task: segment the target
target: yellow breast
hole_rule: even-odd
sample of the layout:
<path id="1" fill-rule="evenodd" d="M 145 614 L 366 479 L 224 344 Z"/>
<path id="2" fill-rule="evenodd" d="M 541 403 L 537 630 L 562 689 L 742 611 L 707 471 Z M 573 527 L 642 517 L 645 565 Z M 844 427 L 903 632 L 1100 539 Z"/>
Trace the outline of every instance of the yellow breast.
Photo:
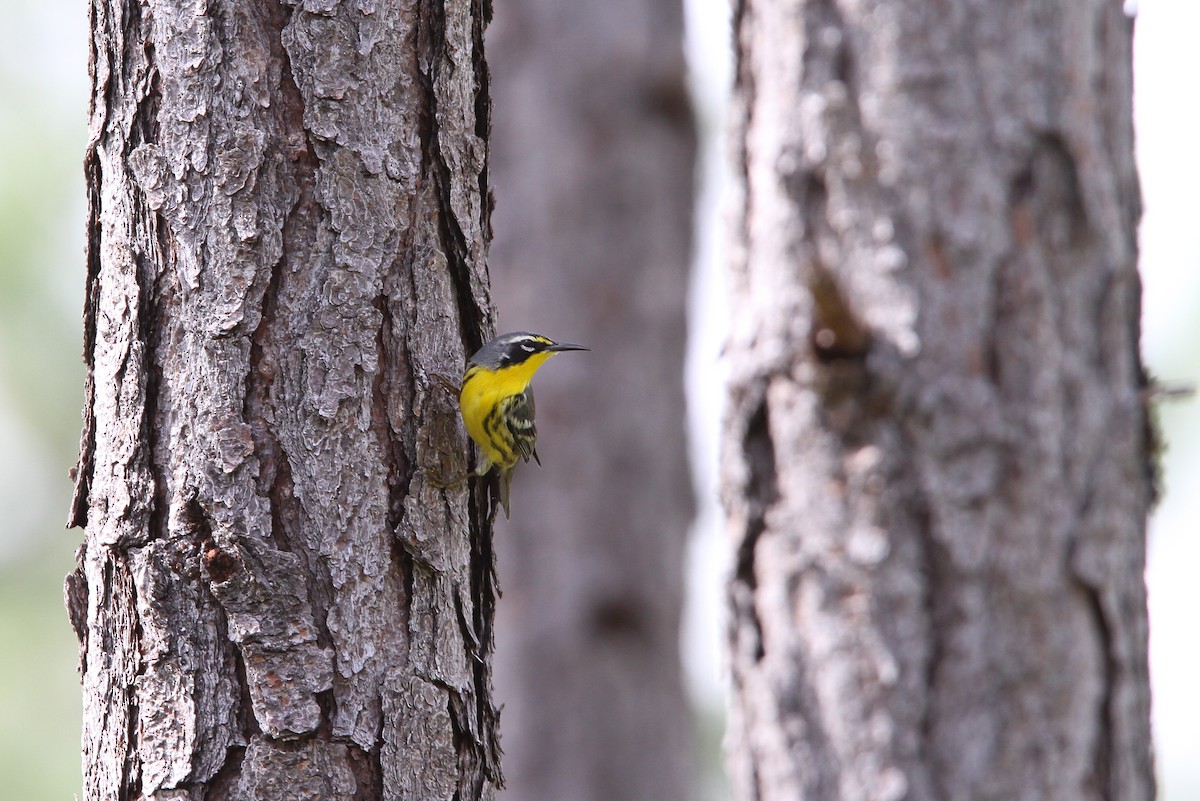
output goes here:
<path id="1" fill-rule="evenodd" d="M 485 427 L 486 418 L 502 399 L 520 394 L 527 389 L 535 372 L 554 353 L 536 353 L 519 364 L 494 370 L 475 366 L 469 368 L 464 377 L 459 400 L 462 417 L 471 438 L 477 443 L 488 462 L 504 469 L 511 469 L 516 463 L 518 455 L 504 452 L 491 442 Z"/>

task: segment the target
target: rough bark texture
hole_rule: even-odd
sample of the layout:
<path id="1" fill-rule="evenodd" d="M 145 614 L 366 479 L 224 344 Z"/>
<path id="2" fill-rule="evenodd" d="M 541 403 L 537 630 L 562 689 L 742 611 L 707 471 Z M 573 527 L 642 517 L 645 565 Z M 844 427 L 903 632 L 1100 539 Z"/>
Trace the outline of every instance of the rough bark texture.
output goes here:
<path id="1" fill-rule="evenodd" d="M 592 352 L 562 356 L 537 375 L 539 449 L 545 469 L 522 468 L 516 476 L 511 520 L 500 527 L 497 545 L 505 592 L 497 620 L 497 694 L 505 710 L 506 799 L 517 801 L 681 801 L 689 792 L 690 716 L 682 682 L 678 643 L 684 542 L 691 511 L 682 387 L 687 276 L 693 195 L 694 136 L 684 83 L 681 4 L 670 0 L 620 0 L 601 2 L 518 0 L 505 3 L 487 37 L 496 101 L 493 174 L 497 197 L 496 232 L 490 262 L 503 329 L 530 329 L 591 346 Z"/>
<path id="2" fill-rule="evenodd" d="M 465 358 L 493 329 L 484 256 L 490 230 L 486 172 L 489 102 L 482 44 L 487 4 L 92 0 L 92 135 L 85 162 L 90 204 L 86 322 L 87 404 L 72 524 L 87 526 L 77 570 L 67 580 L 68 608 L 80 639 L 84 697 L 84 794 L 86 799 L 475 799 L 491 797 L 500 778 L 490 679 L 494 590 L 490 517 L 477 482 L 439 490 L 426 475 L 465 473 L 470 454 L 452 398 L 430 375 L 460 373 Z"/>
<path id="3" fill-rule="evenodd" d="M 729 351 L 733 375 L 724 460 L 725 493 L 736 557 L 730 588 L 733 690 L 732 781 L 738 799 L 1152 799 L 1143 526 L 1150 497 L 1138 338 L 1139 300 L 1135 237 L 1139 198 L 1132 152 L 1130 22 L 1114 0 L 999 3 L 914 0 L 860 3 L 744 0 L 736 7 L 738 160 L 742 193 L 732 269 L 735 330 Z"/>

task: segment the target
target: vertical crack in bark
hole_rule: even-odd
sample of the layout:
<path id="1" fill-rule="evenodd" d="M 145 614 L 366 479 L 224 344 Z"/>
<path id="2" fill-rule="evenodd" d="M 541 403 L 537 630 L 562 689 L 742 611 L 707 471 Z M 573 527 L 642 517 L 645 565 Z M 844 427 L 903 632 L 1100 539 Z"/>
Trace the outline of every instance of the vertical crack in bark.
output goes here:
<path id="1" fill-rule="evenodd" d="M 225 762 L 220 769 L 204 787 L 202 801 L 227 801 L 236 797 L 235 791 L 247 750 L 245 746 L 235 746 L 228 749 Z"/>
<path id="2" fill-rule="evenodd" d="M 934 798 L 950 798 L 952 794 L 943 776 L 940 761 L 942 750 L 936 739 L 939 733 L 937 716 L 933 704 L 939 693 L 941 674 L 945 661 L 949 633 L 956 625 L 952 609 L 948 598 L 955 583 L 949 558 L 938 541 L 928 499 L 916 490 L 911 504 L 921 550 L 925 627 L 927 635 L 923 681 L 921 685 L 925 693 L 918 722 L 917 761 L 924 769 L 932 787 Z M 915 444 L 905 449 L 909 453 L 915 452 Z M 916 475 L 916 467 L 909 473 Z"/>
<path id="3" fill-rule="evenodd" d="M 416 442 L 417 421 L 411 413 L 400 418 L 402 430 L 395 430 L 391 414 L 391 400 L 406 389 L 410 396 L 415 397 L 418 390 L 411 360 L 402 348 L 392 351 L 393 344 L 400 339 L 388 296 L 382 293 L 372 303 L 379 312 L 381 320 L 376 339 L 378 365 L 372 388 L 372 424 L 385 462 L 388 497 L 386 516 L 389 529 L 394 535 L 400 528 L 407 498 L 414 473 L 414 467 L 404 446 L 408 442 Z M 407 381 L 407 388 L 393 386 L 392 376 L 402 370 Z M 412 269 L 406 271 L 410 279 L 410 289 L 416 298 L 415 287 L 411 284 Z M 397 267 L 393 262 L 393 275 Z"/>
<path id="4" fill-rule="evenodd" d="M 159 394 L 162 381 L 162 373 L 157 354 L 163 336 L 167 334 L 167 325 L 160 316 L 159 283 L 161 275 L 160 266 L 167 264 L 167 252 L 162 245 L 170 241 L 165 221 L 151 206 L 144 192 L 134 191 L 131 215 L 133 230 L 131 241 L 144 245 L 130 255 L 134 262 L 133 276 L 138 288 L 135 328 L 139 359 L 135 375 L 141 389 L 141 420 L 135 459 L 141 460 L 143 473 L 149 485 L 143 490 L 147 504 L 147 529 L 142 533 L 145 539 L 167 536 L 167 507 L 166 488 L 162 476 L 169 474 L 169 465 L 156 463 L 160 448 Z M 128 131 L 120 138 L 125 164 L 136 147 L 157 141 L 159 133 L 160 84 L 149 56 L 143 53 L 145 73 L 136 65 L 125 64 L 125 74 L 135 82 L 134 108 Z M 150 24 L 143 19 L 141 6 L 131 2 L 124 22 L 127 41 L 141 41 L 150 52 L 154 48 L 140 29 Z"/>
<path id="5" fill-rule="evenodd" d="M 270 535 L 274 546 L 293 553 L 297 550 L 285 523 L 284 507 L 292 498 L 291 472 L 288 458 L 269 421 L 273 415 L 272 391 L 278 368 L 277 347 L 273 340 L 283 273 L 290 260 L 288 233 L 300 208 L 302 193 L 287 214 L 283 225 L 282 248 L 279 259 L 271 266 L 267 284 L 263 294 L 258 323 L 249 338 L 249 355 L 243 395 L 243 417 L 250 429 L 259 466 L 257 491 L 268 498 L 271 526 Z"/>
<path id="6" fill-rule="evenodd" d="M 478 189 L 481 200 L 480 215 L 480 227 L 486 243 L 492 240 L 491 216 L 496 201 L 490 187 L 490 170 L 491 107 L 490 72 L 485 58 L 484 43 L 485 30 L 492 18 L 492 0 L 475 0 L 475 12 L 472 16 L 472 64 L 478 83 L 474 101 L 475 133 L 485 150 L 482 168 L 478 177 Z"/>
<path id="7" fill-rule="evenodd" d="M 140 704 L 136 690 L 131 687 L 127 709 L 128 713 L 127 724 L 127 751 L 122 767 L 121 787 L 125 792 L 125 798 L 136 799 L 140 797 L 142 784 L 140 760 L 138 756 Z"/>
<path id="8" fill-rule="evenodd" d="M 1114 801 L 1121 796 L 1112 764 L 1121 759 L 1114 741 L 1121 721 L 1117 707 L 1118 681 L 1121 671 L 1115 640 L 1120 627 L 1112 622 L 1105 604 L 1105 588 L 1096 584 L 1096 577 L 1081 575 L 1079 566 L 1081 549 L 1088 547 L 1087 536 L 1088 522 L 1096 515 L 1097 487 L 1096 473 L 1101 467 L 1099 460 L 1091 464 L 1073 516 L 1076 527 L 1069 540 L 1068 564 L 1074 565 L 1074 582 L 1082 594 L 1095 634 L 1095 642 L 1080 647 L 1097 647 L 1101 652 L 1095 736 L 1090 763 L 1091 770 L 1084 780 L 1095 797 L 1101 801 Z"/>
<path id="9" fill-rule="evenodd" d="M 263 733 L 254 714 L 250 685 L 242 649 L 235 644 L 230 636 L 227 611 L 212 590 L 212 581 L 224 581 L 237 566 L 233 559 L 218 547 L 214 539 L 211 522 L 198 500 L 194 496 L 184 504 L 180 517 L 184 532 L 191 539 L 199 553 L 199 560 L 202 570 L 197 586 L 208 608 L 212 610 L 217 631 L 214 641 L 219 644 L 233 670 L 232 678 L 237 690 L 235 716 L 240 744 L 231 745 L 226 749 L 224 762 L 205 786 L 204 801 L 223 801 L 231 797 L 239 778 L 246 751 L 245 744 Z"/>
<path id="10" fill-rule="evenodd" d="M 382 765 L 380 759 L 381 749 L 378 745 L 369 751 L 349 742 L 346 746 L 347 763 L 356 783 L 352 801 L 374 801 L 383 797 L 383 782 Z"/>
<path id="11" fill-rule="evenodd" d="M 475 599 L 469 611 L 463 608 L 460 593 L 455 592 L 455 605 L 459 627 L 464 633 L 465 652 L 471 664 L 474 708 L 463 713 L 474 717 L 474 730 L 479 732 L 479 738 L 474 744 L 482 770 L 474 771 L 474 798 L 480 798 L 485 777 L 498 788 L 503 788 L 504 782 L 500 761 L 501 751 L 497 735 L 498 712 L 492 698 L 491 671 L 494 642 L 493 625 L 496 601 L 500 592 L 495 571 L 496 564 L 493 543 L 493 524 L 496 507 L 492 502 L 490 517 L 485 505 L 479 502 L 476 490 L 480 483 L 472 481 L 468 503 L 471 511 L 470 538 L 470 598 Z"/>
<path id="12" fill-rule="evenodd" d="M 439 99 L 436 83 L 444 60 L 446 44 L 443 22 L 445 15 L 445 0 L 431 0 L 432 12 L 419 15 L 417 38 L 427 38 L 428 44 L 424 51 L 431 54 L 430 60 L 419 73 L 428 111 L 420 132 L 425 161 L 437 200 L 439 237 L 454 286 L 462 331 L 469 354 L 482 346 L 488 333 L 489 317 L 479 305 L 471 289 L 471 263 L 466 238 L 454 213 L 451 198 L 452 170 L 442 155 L 437 118 Z M 485 194 L 484 207 L 488 205 Z"/>
<path id="13" fill-rule="evenodd" d="M 470 621 L 462 609 L 457 610 L 461 628 L 471 634 L 467 639 L 467 656 L 471 663 L 475 706 L 473 713 L 482 741 L 476 745 L 482 769 L 474 774 L 476 785 L 472 798 L 481 798 L 484 777 L 498 788 L 504 787 L 498 731 L 499 710 L 495 706 L 492 695 L 491 674 L 494 645 L 493 623 L 495 618 L 495 607 L 500 591 L 496 574 L 496 561 L 493 543 L 493 527 L 497 506 L 495 502 L 488 503 L 480 481 L 471 481 L 468 501 L 471 521 L 469 526 L 470 546 L 470 592 L 473 602 Z"/>
<path id="14" fill-rule="evenodd" d="M 77 671 L 81 677 L 87 674 L 87 653 L 89 632 L 87 619 L 88 615 L 89 592 L 85 570 L 87 559 L 87 543 L 81 543 L 77 548 L 75 554 L 75 567 L 64 579 L 64 598 L 70 624 L 77 640 L 78 650 L 78 662 Z"/>
<path id="15" fill-rule="evenodd" d="M 474 606 L 470 618 L 462 607 L 460 595 L 455 595 L 455 604 L 460 627 L 468 633 L 466 653 L 472 664 L 472 677 L 475 688 L 473 716 L 476 729 L 482 739 L 477 743 L 481 752 L 483 770 L 478 777 L 480 782 L 485 776 L 500 788 L 504 786 L 500 765 L 500 751 L 498 741 L 492 735 L 496 729 L 491 723 L 497 714 L 491 695 L 490 668 L 494 641 L 491 622 L 494 618 L 494 606 L 498 590 L 495 586 L 494 560 L 491 537 L 487 535 L 477 546 L 473 542 L 473 551 L 477 554 L 472 561 L 471 586 L 472 597 L 479 600 Z M 475 797 L 482 798 L 477 789 Z"/>
<path id="16" fill-rule="evenodd" d="M 259 491 L 270 498 L 273 541 L 284 550 L 295 550 L 282 528 L 280 509 L 284 488 L 280 484 L 287 458 L 268 421 L 272 405 L 271 391 L 278 371 L 276 331 L 284 274 L 294 259 L 291 244 L 303 229 L 303 220 L 314 203 L 312 192 L 318 162 L 303 124 L 303 100 L 292 73 L 290 55 L 278 36 L 291 17 L 291 9 L 282 4 L 277 6 L 267 3 L 261 10 L 270 20 L 270 28 L 275 34 L 272 39 L 271 50 L 280 63 L 276 120 L 279 124 L 280 148 L 293 169 L 292 180 L 297 189 L 294 197 L 282 220 L 279 256 L 268 266 L 270 270 L 262 296 L 258 323 L 249 338 L 250 350 L 243 399 L 243 417 L 251 429 L 260 464 Z"/>
<path id="17" fill-rule="evenodd" d="M 1152 403 L 1152 396 L 1158 386 L 1138 354 L 1137 381 L 1138 396 L 1141 401 L 1141 448 L 1142 471 L 1148 491 L 1147 510 L 1153 510 L 1161 498 L 1163 490 L 1163 458 L 1166 448 L 1157 414 L 1157 406 Z M 1141 303 L 1139 287 L 1138 297 L 1132 302 L 1140 309 Z M 1140 332 L 1134 332 L 1134 341 L 1140 341 Z"/>
<path id="18" fill-rule="evenodd" d="M 207 603 L 213 611 L 217 628 L 217 639 L 225 653 L 229 663 L 233 665 L 234 677 L 238 691 L 236 720 L 242 743 L 247 743 L 262 733 L 252 709 L 252 702 L 246 668 L 241 650 L 232 641 L 229 634 L 227 613 L 213 593 L 208 581 L 200 581 L 199 585 Z M 203 801 L 224 801 L 234 797 L 234 789 L 240 776 L 242 764 L 245 758 L 246 748 L 245 744 L 233 744 L 226 749 L 224 761 L 219 769 L 204 785 Z M 211 544 L 211 535 L 203 548 L 208 549 Z"/>
<path id="19" fill-rule="evenodd" d="M 734 61 L 733 89 L 731 103 L 735 105 L 736 113 L 731 113 L 731 118 L 736 121 L 736 130 L 731 132 L 730 138 L 734 151 L 732 158 L 735 182 L 744 194 L 745 207 L 738 223 L 743 229 L 741 236 L 747 237 L 746 222 L 753 218 L 751 183 L 749 176 L 749 157 L 746 145 L 755 122 L 756 88 L 753 65 L 746 46 L 752 36 L 749 26 L 753 15 L 750 9 L 753 0 L 733 0 L 731 11 L 731 33 Z M 743 264 L 738 267 L 745 270 L 747 265 Z"/>
<path id="20" fill-rule="evenodd" d="M 378 777 L 379 785 L 381 789 L 384 785 L 383 742 L 382 731 L 379 738 L 380 744 L 372 749 L 367 755 L 370 762 L 370 768 L 374 776 Z M 357 791 L 354 801 L 374 801 L 375 798 L 384 796 L 381 790 L 377 790 L 376 795 L 368 797 L 363 795 L 361 798 Z M 381 729 L 385 724 L 381 715 Z"/>
<path id="21" fill-rule="evenodd" d="M 141 657 L 144 635 L 137 609 L 136 590 L 126 554 L 106 548 L 104 585 L 111 593 L 107 605 L 113 612 L 104 622 L 110 627 L 105 633 L 106 669 L 110 676 L 110 681 L 124 681 L 126 727 L 125 751 L 121 759 L 121 776 L 119 789 L 124 792 L 124 798 L 138 798 L 141 790 L 141 769 L 139 753 L 139 705 L 136 679 L 145 672 Z M 111 711 L 111 707 L 105 707 L 105 715 Z M 115 658 L 123 661 L 114 665 Z"/>
<path id="22" fill-rule="evenodd" d="M 1117 756 L 1114 752 L 1113 737 L 1118 718 L 1115 708 L 1118 690 L 1116 680 L 1120 667 L 1116 659 L 1113 638 L 1113 630 L 1106 612 L 1102 591 L 1081 578 L 1078 583 L 1085 595 L 1096 632 L 1098 646 L 1103 653 L 1100 695 L 1097 712 L 1096 738 L 1092 762 L 1093 769 L 1090 778 L 1096 797 L 1102 801 L 1116 801 L 1119 791 L 1114 782 L 1112 763 Z"/>
<path id="23" fill-rule="evenodd" d="M 93 474 L 96 445 L 95 392 L 95 363 L 96 323 L 98 314 L 100 259 L 100 188 L 103 182 L 103 170 L 96 148 L 97 144 L 94 140 L 89 146 L 84 161 L 84 174 L 88 203 L 86 226 L 85 259 L 86 270 L 83 315 L 83 361 L 86 368 L 79 452 L 76 464 L 71 470 L 70 476 L 74 483 L 72 498 L 66 523 L 67 528 L 87 526 L 90 490 Z"/>
<path id="24" fill-rule="evenodd" d="M 776 456 L 770 428 L 769 403 L 766 394 L 767 379 L 763 379 L 761 385 L 755 389 L 759 394 L 742 438 L 742 451 L 747 469 L 745 497 L 747 507 L 745 528 L 735 554 L 733 581 L 745 588 L 745 593 L 735 593 L 731 600 L 735 607 L 745 606 L 744 614 L 756 639 L 754 646 L 754 659 L 761 660 L 765 653 L 761 627 L 755 597 L 758 581 L 755 562 L 757 545 L 767 527 L 766 515 L 778 499 L 778 478 L 776 472 Z M 732 619 L 736 623 L 743 615 L 735 613 Z M 740 638 L 735 629 L 735 639 Z"/>
<path id="25" fill-rule="evenodd" d="M 136 277 L 139 285 L 138 338 L 142 344 L 142 363 L 138 369 L 138 380 L 142 381 L 143 401 L 138 450 L 151 485 L 148 489 L 148 529 L 145 533 L 146 539 L 167 538 L 168 531 L 166 487 L 162 477 L 169 474 L 169 465 L 157 463 L 160 446 L 159 394 L 162 380 L 161 369 L 156 355 L 161 337 L 166 328 L 158 314 L 158 273 L 155 260 L 162 258 L 162 254 L 140 254 L 137 258 Z M 156 215 L 147 209 L 140 216 L 149 229 L 146 241 L 158 241 L 160 225 Z M 163 453 L 164 460 L 170 457 Z"/>

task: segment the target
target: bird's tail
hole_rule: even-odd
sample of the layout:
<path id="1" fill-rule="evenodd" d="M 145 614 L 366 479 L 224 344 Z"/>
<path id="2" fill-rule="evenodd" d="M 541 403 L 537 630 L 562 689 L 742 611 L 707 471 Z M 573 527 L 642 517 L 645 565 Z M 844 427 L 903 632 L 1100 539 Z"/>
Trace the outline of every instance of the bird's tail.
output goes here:
<path id="1" fill-rule="evenodd" d="M 510 467 L 508 470 L 500 469 L 498 479 L 499 500 L 505 514 L 505 518 L 509 520 L 510 514 L 510 502 L 511 488 L 514 470 Z"/>

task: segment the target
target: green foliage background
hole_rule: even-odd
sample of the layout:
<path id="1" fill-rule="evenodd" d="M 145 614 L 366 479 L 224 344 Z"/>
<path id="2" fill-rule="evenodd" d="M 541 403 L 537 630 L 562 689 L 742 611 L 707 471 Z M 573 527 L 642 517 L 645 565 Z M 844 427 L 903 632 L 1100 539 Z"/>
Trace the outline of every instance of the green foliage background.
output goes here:
<path id="1" fill-rule="evenodd" d="M 71 566 L 81 532 L 63 529 L 71 488 L 67 473 L 77 450 L 82 395 L 81 330 L 84 203 L 81 161 L 86 141 L 87 53 L 86 7 L 83 1 L 0 0 L 0 475 L 0 768 L 4 796 L 15 799 L 69 799 L 80 792 L 79 730 L 80 708 L 76 644 L 62 607 L 62 578 Z"/>

